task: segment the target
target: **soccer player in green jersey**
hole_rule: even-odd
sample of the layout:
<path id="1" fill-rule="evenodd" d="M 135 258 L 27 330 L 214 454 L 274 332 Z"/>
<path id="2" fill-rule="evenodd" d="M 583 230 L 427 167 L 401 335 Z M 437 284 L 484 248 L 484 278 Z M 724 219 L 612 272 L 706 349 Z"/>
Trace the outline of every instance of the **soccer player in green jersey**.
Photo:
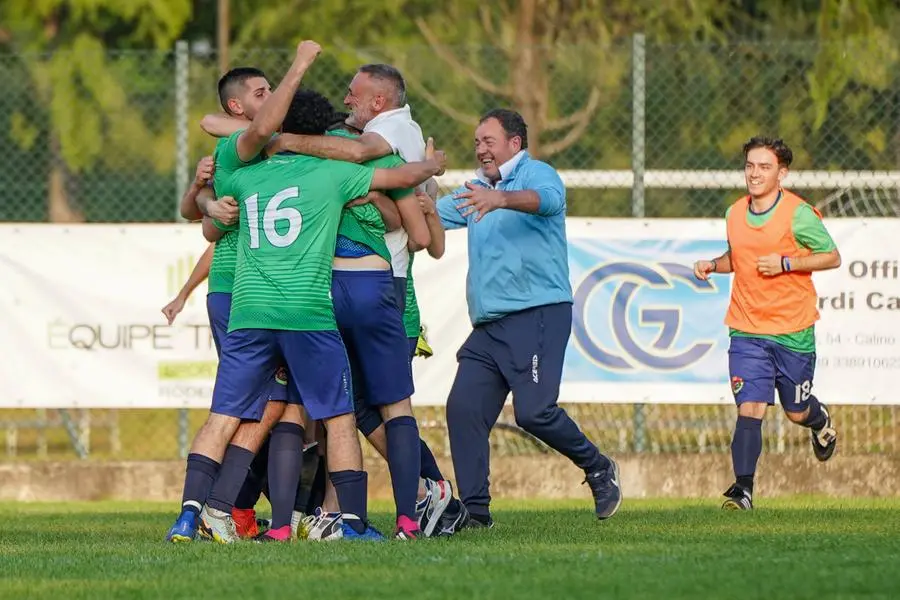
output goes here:
<path id="1" fill-rule="evenodd" d="M 410 400 L 413 390 L 412 377 L 401 313 L 395 294 L 390 252 L 385 241 L 385 228 L 378 210 L 369 204 L 345 209 L 340 222 L 333 264 L 332 295 L 337 325 L 348 352 L 355 390 L 370 410 L 363 412 L 357 411 L 357 420 L 369 414 L 375 415 L 374 428 L 385 422 L 385 456 L 389 465 L 397 509 L 396 538 L 407 539 L 430 533 L 425 527 L 420 527 L 416 507 L 420 470 L 420 443 L 416 421 L 412 414 Z M 324 96 L 306 90 L 306 97 L 296 97 L 282 127 L 285 133 L 323 133 L 335 114 L 330 103 Z M 413 223 L 408 235 L 419 245 L 427 245 L 431 242 L 417 198 L 411 188 L 388 191 L 404 221 Z M 389 168 L 405 164 L 399 156 L 390 155 L 366 162 L 367 166 Z M 339 515 L 322 515 L 322 521 L 333 529 Z M 344 129 L 335 129 L 329 134 L 351 138 L 358 136 Z M 358 420 L 357 425 L 364 434 L 369 435 L 368 422 Z"/>
<path id="2" fill-rule="evenodd" d="M 201 533 L 218 541 L 231 542 L 237 538 L 231 515 L 209 514 L 219 499 L 234 496 L 244 481 L 249 463 L 271 426 L 271 421 L 280 419 L 286 425 L 280 426 L 288 443 L 302 438 L 302 413 L 295 405 L 286 410 L 284 402 L 273 402 L 267 409 L 264 402 L 257 402 L 252 412 L 237 414 L 211 412 L 207 421 L 195 438 L 188 460 L 181 514 L 166 538 L 172 541 L 185 541 L 192 538 L 197 526 L 197 515 L 199 511 Z M 320 46 L 313 41 L 303 41 L 298 45 L 295 59 L 278 88 L 262 101 L 255 115 L 244 109 L 256 109 L 255 100 L 266 95 L 267 82 L 256 73 L 246 72 L 240 77 L 220 80 L 220 98 L 225 108 L 236 115 L 251 118 L 244 130 L 217 145 L 215 156 L 214 186 L 219 197 L 236 171 L 257 161 L 262 150 L 279 127 L 292 98 L 306 71 L 321 51 Z M 234 269 L 228 261 L 230 247 L 236 248 L 236 238 L 232 236 L 224 242 L 220 239 L 216 246 L 224 251 L 215 253 L 210 275 L 208 303 L 220 290 L 229 303 L 222 302 L 218 327 L 213 327 L 214 335 L 229 324 L 230 299 L 226 294 L 233 283 Z M 234 90 L 242 86 L 253 90 L 247 106 L 233 100 Z M 256 394 L 265 400 L 264 385 L 262 381 Z M 276 373 L 277 365 L 269 371 L 269 378 Z M 218 349 L 222 340 L 216 339 Z"/>
<path id="3" fill-rule="evenodd" d="M 278 155 L 257 164 L 236 170 L 220 193 L 237 198 L 241 209 L 238 254 L 229 331 L 225 340 L 214 393 L 212 414 L 233 424 L 217 438 L 219 444 L 227 443 L 240 415 L 259 411 L 258 400 L 253 392 L 282 359 L 289 365 L 289 382 L 313 419 L 323 420 L 328 430 L 328 465 L 343 514 L 343 537 L 379 537 L 368 525 L 366 513 L 366 480 L 355 430 L 349 368 L 345 349 L 337 331 L 331 297 L 331 265 L 343 205 L 373 190 L 416 186 L 443 169 L 443 153 L 437 153 L 437 158 L 392 169 L 376 169 L 304 156 Z M 210 495 L 203 522 L 212 528 L 231 511 L 226 499 Z M 242 131 L 231 136 L 229 144 L 237 147 Z M 226 474 L 226 458 L 216 488 Z M 238 462 L 246 475 L 249 460 Z"/>
<path id="4" fill-rule="evenodd" d="M 333 159 L 361 162 L 395 154 L 408 161 L 417 160 L 424 145 L 420 126 L 411 118 L 410 106 L 406 105 L 406 87 L 402 75 L 391 65 L 363 65 L 350 84 L 343 103 L 352 110 L 346 121 L 349 125 L 363 129 L 359 137 L 303 135 L 281 135 L 273 141 L 274 148 Z M 398 304 L 403 312 L 406 298 L 409 250 L 418 250 L 428 245 L 417 239 L 416 231 L 423 225 L 430 239 L 443 238 L 443 228 L 437 216 L 425 217 L 420 209 L 416 215 L 403 214 L 403 233 L 392 232 L 385 237 L 390 253 Z M 442 476 L 427 445 L 422 444 L 422 457 L 424 484 L 428 491 L 424 502 L 420 502 L 417 509 L 417 518 L 421 523 L 430 513 L 436 521 L 452 501 L 452 486 Z M 380 412 L 364 402 L 358 405 L 367 415 L 356 414 L 362 430 L 383 456 L 387 453 Z"/>
<path id="5" fill-rule="evenodd" d="M 226 332 L 230 310 L 231 289 L 236 258 L 236 232 L 217 241 L 209 252 L 198 262 L 186 287 L 199 284 L 203 279 L 208 278 L 207 308 L 212 336 L 218 353 Z M 187 459 L 189 478 L 184 490 L 181 514 L 168 533 L 167 540 L 175 542 L 191 541 L 195 536 L 203 503 L 217 476 L 220 466 L 219 462 L 199 453 L 190 453 Z M 253 68 L 236 68 L 223 75 L 218 84 L 218 95 L 223 109 L 246 125 L 254 118 L 271 94 L 270 85 L 263 72 Z M 210 217 L 236 222 L 236 205 L 232 206 L 226 199 L 217 202 L 211 186 L 214 172 L 214 157 L 206 157 L 198 163 L 195 179 L 185 192 L 180 207 L 182 217 L 191 221 L 203 220 L 205 226 L 213 226 Z M 286 385 L 280 385 L 274 378 L 260 393 L 281 400 L 286 399 Z M 168 310 L 167 318 L 173 319 L 178 298 L 163 310 Z"/>

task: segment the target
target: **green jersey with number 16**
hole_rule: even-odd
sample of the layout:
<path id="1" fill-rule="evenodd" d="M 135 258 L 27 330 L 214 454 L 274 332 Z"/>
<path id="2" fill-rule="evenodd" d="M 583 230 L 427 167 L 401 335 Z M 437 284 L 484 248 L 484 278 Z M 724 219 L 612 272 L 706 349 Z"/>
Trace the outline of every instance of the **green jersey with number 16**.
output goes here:
<path id="1" fill-rule="evenodd" d="M 219 193 L 235 197 L 240 205 L 239 237 L 229 330 L 255 328 L 277 330 L 313 331 L 336 330 L 331 294 L 332 266 L 338 228 L 344 206 L 348 201 L 368 194 L 375 169 L 345 162 L 325 160 L 308 156 L 279 154 L 258 164 L 236 170 Z"/>

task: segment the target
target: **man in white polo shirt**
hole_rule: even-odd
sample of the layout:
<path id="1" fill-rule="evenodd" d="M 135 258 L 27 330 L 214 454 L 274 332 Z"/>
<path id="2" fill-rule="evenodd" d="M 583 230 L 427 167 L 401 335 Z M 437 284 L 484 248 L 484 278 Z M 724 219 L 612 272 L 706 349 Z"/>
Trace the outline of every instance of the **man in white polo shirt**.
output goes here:
<path id="1" fill-rule="evenodd" d="M 412 119 L 410 107 L 406 102 L 405 83 L 399 71 L 390 65 L 372 64 L 360 67 L 350 84 L 343 103 L 351 110 L 347 124 L 364 132 L 356 139 L 333 136 L 284 136 L 277 144 L 278 149 L 325 158 L 360 163 L 390 154 L 397 154 L 407 162 L 424 160 L 425 142 L 420 126 Z M 409 263 L 408 245 L 411 238 L 413 247 L 424 247 L 430 236 L 424 215 L 419 210 L 418 214 L 401 214 L 403 228 L 385 234 L 385 241 L 392 256 L 392 264 L 401 312 L 405 302 L 405 280 Z"/>
<path id="2" fill-rule="evenodd" d="M 361 66 L 350 84 L 343 103 L 351 111 L 346 123 L 364 133 L 358 137 L 281 135 L 274 143 L 273 151 L 288 151 L 330 159 L 361 163 L 390 154 L 396 154 L 408 162 L 424 159 L 425 141 L 420 126 L 413 120 L 410 107 L 406 102 L 406 87 L 401 73 L 393 66 L 382 64 L 369 64 Z M 426 535 L 451 535 L 465 516 L 458 501 L 452 501 L 452 487 L 443 477 L 427 444 L 421 440 L 421 473 L 426 490 L 424 499 L 417 504 L 417 516 Z M 385 234 L 385 242 L 391 254 L 397 303 L 401 314 L 405 311 L 406 280 L 410 263 L 410 251 L 427 246 L 433 232 L 443 234 L 443 227 L 435 213 L 425 216 L 421 210 L 410 211 L 398 203 L 403 226 L 399 229 Z M 381 416 L 376 408 L 367 406 L 364 402 L 357 409 L 357 423 L 360 430 L 386 458 L 386 437 Z"/>

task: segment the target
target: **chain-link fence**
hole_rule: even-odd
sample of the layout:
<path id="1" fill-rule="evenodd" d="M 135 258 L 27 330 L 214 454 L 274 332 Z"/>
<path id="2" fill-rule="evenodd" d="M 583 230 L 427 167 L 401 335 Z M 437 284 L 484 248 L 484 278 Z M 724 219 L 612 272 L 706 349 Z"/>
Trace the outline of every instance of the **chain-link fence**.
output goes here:
<path id="1" fill-rule="evenodd" d="M 847 188 L 861 188 L 888 198 L 876 211 L 898 215 L 896 170 L 900 152 L 900 61 L 894 48 L 818 42 L 738 43 L 723 46 L 651 44 L 639 37 L 608 46 L 577 45 L 543 49 L 530 74 L 511 71 L 521 65 L 496 47 L 446 47 L 440 56 L 427 46 L 325 50 L 304 83 L 326 94 L 339 107 L 357 65 L 373 60 L 396 63 L 408 80 L 410 102 L 421 125 L 449 154 L 449 167 L 463 175 L 474 168 L 471 137 L 479 114 L 498 106 L 514 107 L 527 117 L 531 150 L 567 174 L 570 215 L 581 216 L 717 217 L 740 190 L 741 143 L 758 132 L 782 135 L 795 150 L 793 185 L 814 202 L 827 202 Z M 35 221 L 145 222 L 174 220 L 177 196 L 198 158 L 212 150 L 213 142 L 198 126 L 202 114 L 218 110 L 215 84 L 219 73 L 215 54 L 199 53 L 184 42 L 172 51 L 0 56 L 0 72 L 7 84 L 0 106 L 0 146 L 5 162 L 0 181 L 6 195 L 0 206 L 0 220 Z M 233 52 L 231 64 L 258 66 L 277 84 L 294 53 L 290 49 Z"/>
<path id="2" fill-rule="evenodd" d="M 528 120 L 531 151 L 562 171 L 568 185 L 569 213 L 575 216 L 718 217 L 741 191 L 741 143 L 756 133 L 781 135 L 793 147 L 796 159 L 790 185 L 835 216 L 899 216 L 900 62 L 896 49 L 811 42 L 660 45 L 638 37 L 608 46 L 583 45 L 546 49 L 531 73 L 515 73 L 509 55 L 490 47 L 445 48 L 445 57 L 424 46 L 371 49 L 326 49 L 304 82 L 328 96 L 338 108 L 358 64 L 389 61 L 404 71 L 415 118 L 448 154 L 450 172 L 443 183 L 449 186 L 473 170 L 472 135 L 479 114 L 498 106 L 517 108 Z M 202 115 L 219 110 L 215 86 L 219 74 L 216 55 L 182 43 L 170 52 L 110 52 L 100 55 L 0 55 L 0 77 L 6 84 L 0 104 L 0 150 L 5 162 L 0 174 L 0 221 L 49 222 L 170 222 L 176 219 L 177 200 L 196 163 L 215 143 L 197 126 Z M 202 411 L 152 410 L 0 410 L 0 429 L 7 457 L 82 457 L 166 459 L 181 457 L 204 416 Z M 727 452 L 734 419 L 733 406 L 577 404 L 567 407 L 589 436 L 603 448 L 619 452 Z M 833 413 L 841 433 L 841 452 L 849 454 L 900 452 L 897 407 L 836 406 Z M 772 412 L 765 441 L 770 452 L 808 452 L 807 432 Z M 263 68 L 275 85 L 293 58 L 292 50 L 233 51 L 231 64 Z M 510 454 L 544 452 L 546 448 L 517 429 L 511 412 L 505 412 L 493 437 L 496 451 Z M 448 454 L 443 409 L 418 409 L 425 434 L 438 454 Z"/>
<path id="3" fill-rule="evenodd" d="M 0 459 L 36 459 L 89 458 L 135 460 L 160 460 L 184 458 L 191 439 L 206 417 L 206 411 L 150 410 L 10 410 L 0 411 L 0 443 L 4 444 Z M 733 406 L 593 404 L 567 404 L 565 408 L 582 429 L 600 448 L 613 453 L 729 453 L 735 418 Z M 900 454 L 900 406 L 832 406 L 831 411 L 840 436 L 841 455 Z M 765 452 L 806 455 L 810 453 L 809 430 L 792 424 L 778 409 L 772 409 L 765 423 L 764 436 Z M 497 455 L 526 455 L 552 452 L 544 444 L 527 434 L 516 425 L 511 406 L 507 406 L 492 434 L 492 451 Z M 437 456 L 450 456 L 444 409 L 440 407 L 417 407 L 416 412 L 422 435 Z M 364 452 L 371 458 L 377 457 L 371 447 L 363 442 Z"/>

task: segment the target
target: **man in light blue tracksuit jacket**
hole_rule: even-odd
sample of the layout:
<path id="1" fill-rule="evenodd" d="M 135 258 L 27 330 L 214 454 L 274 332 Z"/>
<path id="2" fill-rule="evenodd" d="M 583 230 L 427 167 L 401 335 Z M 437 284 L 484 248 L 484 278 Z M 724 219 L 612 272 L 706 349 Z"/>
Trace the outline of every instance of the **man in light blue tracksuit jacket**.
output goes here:
<path id="1" fill-rule="evenodd" d="M 614 515 L 621 501 L 616 463 L 598 451 L 557 403 L 566 347 L 571 331 L 573 299 L 569 275 L 565 221 L 565 188 L 555 168 L 528 155 L 527 126 L 519 113 L 500 108 L 483 115 L 475 134 L 475 152 L 480 167 L 474 180 L 437 201 L 438 213 L 446 229 L 468 227 L 467 303 L 473 331 L 457 353 L 458 368 L 447 404 L 447 417 L 452 457 L 460 496 L 470 517 L 456 522 L 472 527 L 491 526 L 489 484 L 489 433 L 498 418 L 507 396 L 511 390 L 516 421 L 521 427 L 583 468 L 594 497 L 596 514 L 601 520 Z"/>

